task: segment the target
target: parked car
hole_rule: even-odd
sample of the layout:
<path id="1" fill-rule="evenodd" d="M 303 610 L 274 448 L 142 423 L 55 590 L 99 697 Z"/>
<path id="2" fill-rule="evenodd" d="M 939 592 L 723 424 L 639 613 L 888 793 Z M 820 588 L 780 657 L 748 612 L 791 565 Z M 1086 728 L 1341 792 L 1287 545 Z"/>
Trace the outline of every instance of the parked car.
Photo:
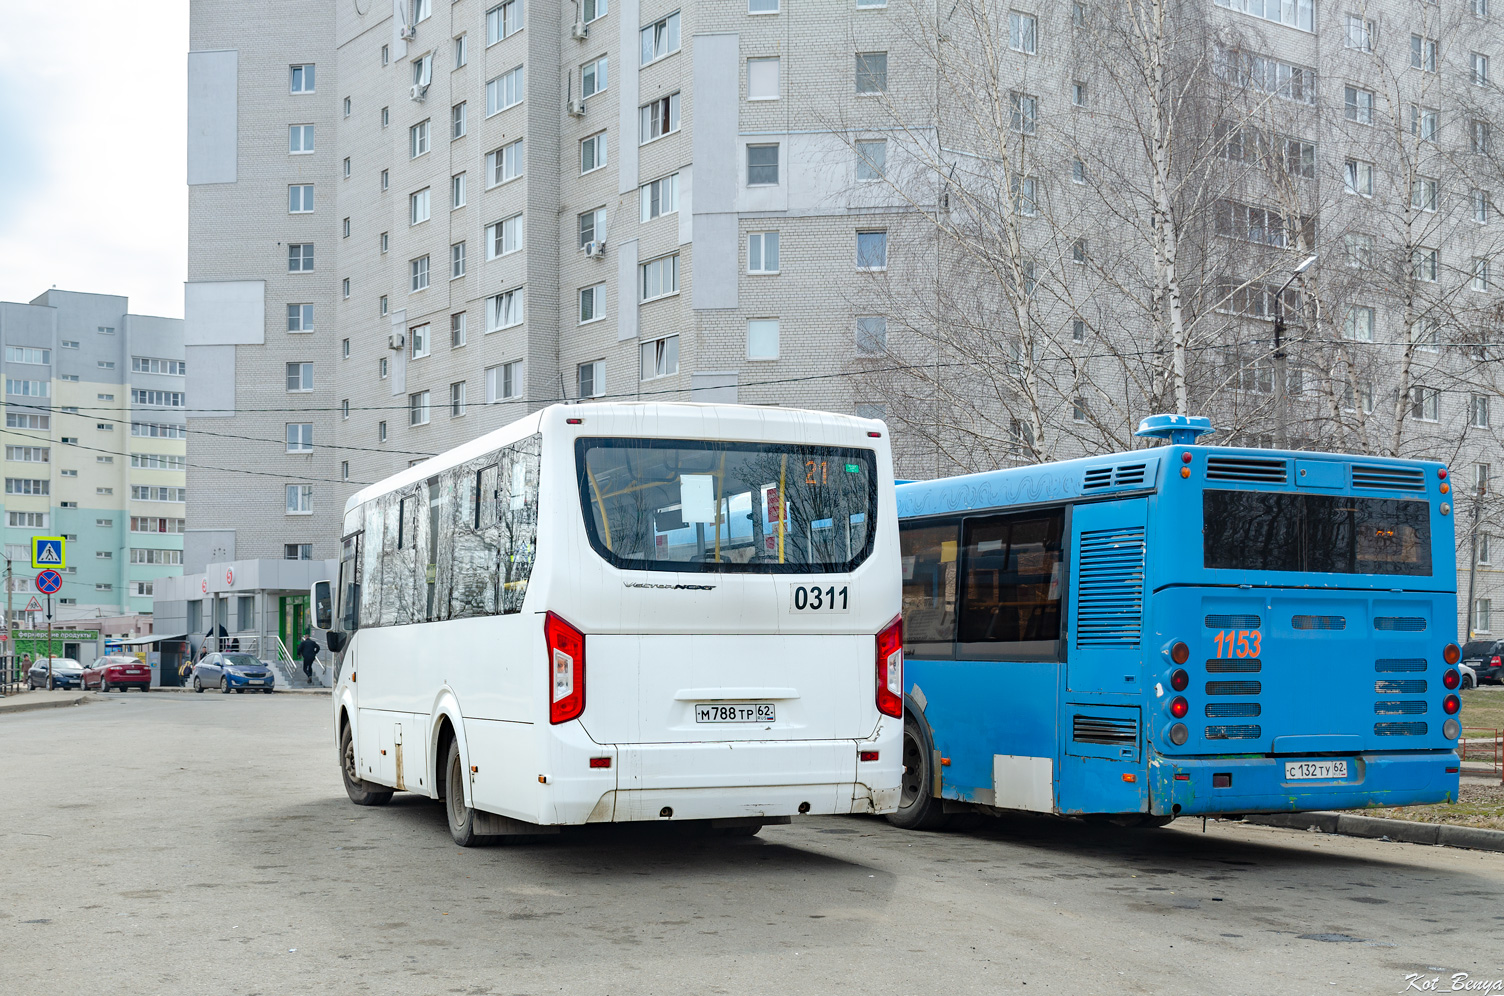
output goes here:
<path id="1" fill-rule="evenodd" d="M 41 657 L 36 660 L 29 670 L 27 679 L 29 688 L 65 689 L 81 686 L 83 668 L 76 660 L 59 657 Z M 51 663 L 51 669 L 49 674 L 49 659 Z"/>
<path id="2" fill-rule="evenodd" d="M 210 653 L 197 663 L 193 671 L 192 686 L 196 692 L 202 692 L 207 688 L 219 688 L 221 692 L 256 690 L 271 693 L 274 689 L 274 673 L 251 654 L 236 652 Z"/>
<path id="3" fill-rule="evenodd" d="M 1458 667 L 1460 679 L 1459 683 L 1462 690 L 1465 690 L 1477 687 L 1478 681 L 1476 674 L 1472 667 L 1466 664 L 1459 664 Z"/>
<path id="4" fill-rule="evenodd" d="M 1470 641 L 1462 647 L 1462 662 L 1470 667 L 1475 673 L 1477 682 L 1504 683 L 1504 640 L 1490 640 L 1486 641 Z"/>
<path id="5" fill-rule="evenodd" d="M 98 688 L 101 692 L 125 691 L 131 688 L 138 688 L 143 692 L 149 691 L 151 684 L 151 667 L 132 656 L 116 654 L 99 658 L 90 667 L 83 669 L 81 681 L 83 689 Z"/>

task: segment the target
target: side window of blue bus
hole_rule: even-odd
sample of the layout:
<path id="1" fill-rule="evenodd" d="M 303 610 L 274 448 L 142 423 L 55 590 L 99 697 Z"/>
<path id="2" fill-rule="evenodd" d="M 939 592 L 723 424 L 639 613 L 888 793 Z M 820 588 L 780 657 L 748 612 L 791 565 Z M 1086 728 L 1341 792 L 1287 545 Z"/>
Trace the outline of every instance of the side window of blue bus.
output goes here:
<path id="1" fill-rule="evenodd" d="M 961 598 L 957 640 L 964 656 L 1004 660 L 1059 660 L 1064 572 L 1065 509 L 1061 508 L 1010 515 L 967 519 L 964 525 Z"/>
<path id="2" fill-rule="evenodd" d="M 902 601 L 905 653 L 916 658 L 952 657 L 955 638 L 959 556 L 960 520 L 901 525 Z"/>

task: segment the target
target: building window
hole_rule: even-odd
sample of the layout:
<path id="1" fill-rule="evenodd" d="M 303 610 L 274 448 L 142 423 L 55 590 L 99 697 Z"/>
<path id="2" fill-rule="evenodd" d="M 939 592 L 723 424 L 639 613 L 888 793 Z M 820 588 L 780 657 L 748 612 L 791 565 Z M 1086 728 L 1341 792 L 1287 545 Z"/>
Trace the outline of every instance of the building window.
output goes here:
<path id="1" fill-rule="evenodd" d="M 341 409 L 342 419 L 348 420 L 350 416 L 350 403 L 349 399 L 343 399 L 341 405 Z"/>
<path id="2" fill-rule="evenodd" d="M 310 243 L 302 244 L 290 244 L 288 248 L 288 272 L 309 272 L 313 271 L 314 245 Z"/>
<path id="3" fill-rule="evenodd" d="M 779 181 L 779 144 L 767 144 L 765 145 L 750 145 L 746 146 L 747 162 L 747 182 L 749 186 L 762 185 L 777 185 Z"/>
<path id="4" fill-rule="evenodd" d="M 1036 96 L 1019 92 L 1010 92 L 1010 129 L 1017 133 L 1031 136 L 1036 133 L 1038 110 L 1038 100 Z"/>
<path id="5" fill-rule="evenodd" d="M 1438 45 L 1437 40 L 1412 34 L 1410 41 L 1410 67 L 1434 74 L 1437 70 L 1437 57 Z"/>
<path id="6" fill-rule="evenodd" d="M 290 93 L 310 93 L 315 92 L 315 64 L 304 64 L 290 66 Z"/>
<path id="7" fill-rule="evenodd" d="M 295 333 L 302 333 L 314 331 L 313 307 L 312 303 L 287 304 L 287 331 Z"/>
<path id="8" fill-rule="evenodd" d="M 752 101 L 778 100 L 780 96 L 780 59 L 776 57 L 768 58 L 748 58 L 747 63 L 747 100 Z"/>
<path id="9" fill-rule="evenodd" d="M 1349 233 L 1344 236 L 1344 256 L 1346 265 L 1350 267 L 1370 269 L 1374 266 L 1375 256 L 1375 239 L 1372 235 L 1360 233 Z"/>
<path id="10" fill-rule="evenodd" d="M 1438 202 L 1438 181 L 1426 178 L 1417 178 L 1412 181 L 1412 193 L 1411 208 L 1426 212 L 1436 212 Z"/>
<path id="11" fill-rule="evenodd" d="M 1416 386 L 1411 389 L 1411 415 L 1419 421 L 1428 422 L 1439 422 L 1439 404 L 1440 390 L 1420 386 Z"/>
<path id="12" fill-rule="evenodd" d="M 583 21 L 587 23 L 604 16 L 608 13 L 608 0 L 584 0 L 581 13 Z"/>
<path id="13" fill-rule="evenodd" d="M 1374 92 L 1349 85 L 1344 87 L 1344 116 L 1347 120 L 1362 124 L 1369 125 L 1373 124 Z"/>
<path id="14" fill-rule="evenodd" d="M 461 242 L 451 245 L 451 280 L 463 277 L 466 271 L 465 260 L 465 242 Z"/>
<path id="15" fill-rule="evenodd" d="M 1491 212 L 1491 194 L 1487 191 L 1476 189 L 1471 191 L 1471 216 L 1476 223 L 1483 224 L 1488 223 Z"/>
<path id="16" fill-rule="evenodd" d="M 1470 409 L 1470 422 L 1473 427 L 1480 428 L 1490 428 L 1490 399 L 1488 395 L 1472 395 Z"/>
<path id="17" fill-rule="evenodd" d="M 1375 32 L 1375 23 L 1356 14 L 1346 14 L 1344 22 L 1344 47 L 1364 52 L 1372 52 Z"/>
<path id="18" fill-rule="evenodd" d="M 856 142 L 856 159 L 855 178 L 859 181 L 874 181 L 883 179 L 886 166 L 886 140 L 867 140 Z"/>
<path id="19" fill-rule="evenodd" d="M 1413 104 L 1409 106 L 1410 122 L 1410 127 L 1412 134 L 1424 141 L 1436 142 L 1439 129 L 1439 110 L 1432 108 L 1428 108 Z"/>
<path id="20" fill-rule="evenodd" d="M 410 158 L 415 159 L 429 152 L 431 147 L 430 126 L 430 119 L 426 119 L 410 127 Z"/>
<path id="21" fill-rule="evenodd" d="M 1368 342 L 1373 341 L 1375 316 L 1374 308 L 1367 306 L 1360 306 L 1356 305 L 1349 308 L 1344 319 L 1344 337 L 1350 340 Z"/>
<path id="22" fill-rule="evenodd" d="M 640 346 L 641 358 L 641 379 L 646 380 L 678 374 L 678 351 L 679 337 L 674 335 L 658 339 L 644 342 Z"/>
<path id="23" fill-rule="evenodd" d="M 522 289 L 520 288 L 492 296 L 488 302 L 488 331 L 496 331 L 522 324 L 524 317 L 524 302 Z"/>
<path id="24" fill-rule="evenodd" d="M 1477 561 L 1481 564 L 1491 564 L 1490 534 L 1483 532 L 1479 532 L 1477 536 Z"/>
<path id="25" fill-rule="evenodd" d="M 430 217 L 430 188 L 424 188 L 420 190 L 410 194 L 410 225 L 415 225 L 428 221 Z"/>
<path id="26" fill-rule="evenodd" d="M 1344 174 L 1344 188 L 1347 193 L 1371 198 L 1373 194 L 1373 163 L 1349 159 L 1345 161 Z"/>
<path id="27" fill-rule="evenodd" d="M 580 170 L 582 174 L 588 173 L 607 165 L 607 133 L 603 131 L 581 140 L 580 145 Z"/>
<path id="28" fill-rule="evenodd" d="M 524 139 L 519 139 L 487 155 L 487 166 L 488 186 L 494 186 L 512 180 L 522 175 L 524 167 L 523 157 Z"/>
<path id="29" fill-rule="evenodd" d="M 752 319 L 747 322 L 747 356 L 749 360 L 773 360 L 779 357 L 779 321 L 775 319 Z"/>
<path id="30" fill-rule="evenodd" d="M 885 92 L 887 88 L 887 65 L 888 57 L 886 52 L 867 52 L 855 54 L 855 86 L 857 94 L 872 94 Z"/>
<path id="31" fill-rule="evenodd" d="M 608 58 L 604 56 L 581 67 L 581 93 L 583 98 L 588 98 L 607 89 L 608 85 Z"/>
<path id="32" fill-rule="evenodd" d="M 466 381 L 451 382 L 449 394 L 449 413 L 452 418 L 460 417 L 466 414 L 467 407 L 466 402 Z"/>
<path id="33" fill-rule="evenodd" d="M 486 399 L 488 403 L 516 399 L 520 395 L 522 383 L 522 361 L 519 360 L 486 368 Z"/>
<path id="34" fill-rule="evenodd" d="M 887 266 L 887 231 L 868 231 L 858 230 L 856 234 L 856 267 L 861 270 L 885 270 Z"/>
<path id="35" fill-rule="evenodd" d="M 50 513 L 42 512 L 21 512 L 9 511 L 7 515 L 7 526 L 13 528 L 25 528 L 44 529 L 49 528 Z M 111 520 L 96 520 L 96 525 L 103 523 L 111 523 Z"/>
<path id="36" fill-rule="evenodd" d="M 463 101 L 451 107 L 451 141 L 464 137 L 467 132 L 467 102 Z"/>
<path id="37" fill-rule="evenodd" d="M 775 14 L 779 12 L 779 4 L 780 0 L 748 0 L 748 14 Z"/>
<path id="38" fill-rule="evenodd" d="M 463 347 L 466 343 L 466 312 L 451 314 L 451 348 Z"/>
<path id="39" fill-rule="evenodd" d="M 462 34 L 453 38 L 453 48 L 452 52 L 454 69 L 463 68 L 468 62 L 468 34 Z"/>
<path id="40" fill-rule="evenodd" d="M 451 177 L 451 211 L 466 205 L 466 174 L 462 172 Z"/>
<path id="41" fill-rule="evenodd" d="M 314 138 L 314 126 L 310 124 L 296 124 L 289 126 L 289 154 L 310 154 L 315 151 Z"/>
<path id="42" fill-rule="evenodd" d="M 1475 600 L 1474 620 L 1476 633 L 1491 633 L 1491 598 L 1480 598 Z"/>
<path id="43" fill-rule="evenodd" d="M 579 398 L 599 397 L 605 393 L 604 374 L 604 361 L 594 361 L 586 363 L 579 364 L 577 368 L 577 385 Z"/>
<path id="44" fill-rule="evenodd" d="M 352 107 L 351 97 L 347 96 L 343 98 L 343 116 L 348 119 L 351 115 Z"/>
<path id="45" fill-rule="evenodd" d="M 485 232 L 488 259 L 493 259 L 521 250 L 523 216 L 519 214 L 487 226 Z"/>
<path id="46" fill-rule="evenodd" d="M 1010 179 L 1010 189 L 1015 213 L 1025 217 L 1034 217 L 1038 215 L 1037 188 L 1036 179 L 1032 177 L 1025 177 L 1014 174 Z"/>
<path id="47" fill-rule="evenodd" d="M 1076 81 L 1071 83 L 1071 100 L 1072 106 L 1083 108 L 1087 106 L 1087 83 Z"/>
<path id="48" fill-rule="evenodd" d="M 414 359 L 427 357 L 430 353 L 431 336 L 430 332 L 431 326 L 427 322 L 409 329 L 410 357 Z"/>
<path id="49" fill-rule="evenodd" d="M 380 188 L 383 192 L 389 189 L 390 181 L 389 170 L 383 169 L 380 173 Z"/>
<path id="50" fill-rule="evenodd" d="M 491 8 L 486 13 L 487 46 L 493 44 L 520 31 L 524 26 L 524 13 L 522 0 L 505 0 L 507 1 Z"/>
<path id="51" fill-rule="evenodd" d="M 645 223 L 655 218 L 678 211 L 679 173 L 675 173 L 642 185 L 639 189 L 640 211 L 640 221 Z"/>
<path id="52" fill-rule="evenodd" d="M 1477 154 L 1487 154 L 1490 150 L 1490 124 L 1486 121 L 1475 119 L 1468 121 L 1468 130 L 1470 151 Z"/>
<path id="53" fill-rule="evenodd" d="M 313 485 L 285 485 L 286 514 L 312 514 Z"/>
<path id="54" fill-rule="evenodd" d="M 882 353 L 886 350 L 887 336 L 887 322 L 884 316 L 863 316 L 856 319 L 856 348 L 858 353 L 870 355 Z"/>
<path id="55" fill-rule="evenodd" d="M 678 91 L 639 107 L 640 127 L 640 145 L 680 130 L 680 95 Z"/>
<path id="56" fill-rule="evenodd" d="M 390 60 L 389 51 L 389 45 L 383 44 L 380 50 L 380 64 L 384 67 L 388 65 Z"/>
<path id="57" fill-rule="evenodd" d="M 603 242 L 605 238 L 606 212 L 603 207 L 581 213 L 577 217 L 577 227 L 578 245 L 581 249 L 593 242 Z"/>
<path id="58" fill-rule="evenodd" d="M 1087 241 L 1083 238 L 1074 241 L 1072 245 L 1072 262 L 1083 265 L 1087 263 Z"/>
<path id="59" fill-rule="evenodd" d="M 1008 13 L 1009 31 L 1009 46 L 1010 50 L 1031 55 L 1036 54 L 1037 34 L 1037 22 L 1034 15 L 1013 11 Z"/>
<path id="60" fill-rule="evenodd" d="M 1486 87 L 1489 82 L 1489 60 L 1488 56 L 1475 52 L 1470 54 L 1471 81 L 1474 85 Z"/>
<path id="61" fill-rule="evenodd" d="M 428 288 L 429 282 L 430 257 L 426 255 L 410 261 L 410 292 L 417 292 Z"/>
<path id="62" fill-rule="evenodd" d="M 378 423 L 378 441 L 382 443 L 386 442 L 388 439 L 388 428 L 386 420 L 383 420 Z"/>
<path id="63" fill-rule="evenodd" d="M 487 104 L 487 117 L 523 102 L 524 96 L 524 67 L 519 66 L 489 81 L 486 86 Z"/>
<path id="64" fill-rule="evenodd" d="M 679 254 L 672 254 L 640 265 L 640 301 L 646 302 L 679 293 Z"/>
<path id="65" fill-rule="evenodd" d="M 342 278 L 341 291 L 342 289 L 342 298 L 348 300 L 350 297 L 351 292 L 350 287 L 350 278 Z"/>
<path id="66" fill-rule="evenodd" d="M 1486 257 L 1473 257 L 1472 265 L 1471 288 L 1476 291 L 1487 291 L 1491 289 L 1490 268 L 1490 260 Z"/>
<path id="67" fill-rule="evenodd" d="M 342 171 L 343 177 L 348 179 L 351 175 L 351 161 L 350 157 L 345 157 L 342 162 Z"/>
<path id="68" fill-rule="evenodd" d="M 286 453 L 294 453 L 313 452 L 313 425 L 309 423 L 288 423 L 286 427 Z"/>
<path id="69" fill-rule="evenodd" d="M 584 324 L 604 319 L 606 315 L 606 283 L 599 283 L 579 290 L 579 324 Z"/>
<path id="70" fill-rule="evenodd" d="M 680 50 L 680 15 L 676 12 L 640 30 L 641 47 L 641 64 L 646 65 Z"/>
<path id="71" fill-rule="evenodd" d="M 770 232 L 750 233 L 748 237 L 748 273 L 779 273 L 779 232 Z"/>
<path id="72" fill-rule="evenodd" d="M 1075 318 L 1072 322 L 1072 340 L 1079 343 L 1084 342 L 1086 335 L 1086 324 L 1084 320 L 1080 318 Z"/>
<path id="73" fill-rule="evenodd" d="M 285 366 L 286 370 L 286 389 L 290 392 L 309 392 L 313 390 L 313 362 L 287 362 Z"/>
<path id="74" fill-rule="evenodd" d="M 342 220 L 342 238 L 349 238 L 351 233 L 351 219 L 347 217 Z"/>
<path id="75" fill-rule="evenodd" d="M 1426 282 L 1434 282 L 1438 281 L 1439 259 L 1439 249 L 1421 247 L 1412 250 L 1412 274 L 1415 280 Z"/>
<path id="76" fill-rule="evenodd" d="M 428 424 L 430 420 L 430 391 L 421 391 L 409 395 L 409 420 L 410 426 L 416 426 Z"/>

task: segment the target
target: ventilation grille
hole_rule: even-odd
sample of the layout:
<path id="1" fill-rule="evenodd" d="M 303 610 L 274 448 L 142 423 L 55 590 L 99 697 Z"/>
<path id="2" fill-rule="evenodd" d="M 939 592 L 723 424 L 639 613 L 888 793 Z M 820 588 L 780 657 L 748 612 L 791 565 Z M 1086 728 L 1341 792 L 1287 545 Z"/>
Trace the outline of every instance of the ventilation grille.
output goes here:
<path id="1" fill-rule="evenodd" d="M 1374 630 L 1381 631 L 1408 632 L 1424 632 L 1427 628 L 1427 620 L 1423 617 L 1401 616 L 1380 616 L 1373 619 Z"/>
<path id="2" fill-rule="evenodd" d="M 1375 663 L 1375 671 L 1382 673 L 1411 672 L 1424 672 L 1427 668 L 1427 661 L 1423 659 L 1378 659 Z"/>
<path id="3" fill-rule="evenodd" d="M 1295 630 L 1344 630 L 1346 626 L 1345 616 L 1334 616 L 1297 615 L 1292 617 L 1291 624 Z"/>
<path id="4" fill-rule="evenodd" d="M 1205 687 L 1207 695 L 1218 696 L 1251 696 L 1261 694 L 1261 681 L 1208 681 Z"/>
<path id="5" fill-rule="evenodd" d="M 1145 551 L 1144 527 L 1084 531 L 1081 536 L 1077 596 L 1076 643 L 1077 647 L 1127 645 L 1138 645 L 1141 631 Z"/>
<path id="6" fill-rule="evenodd" d="M 1074 742 L 1107 745 L 1136 744 L 1138 737 L 1136 716 L 1113 717 L 1082 715 L 1073 716 L 1073 738 Z"/>
<path id="7" fill-rule="evenodd" d="M 1206 615 L 1204 622 L 1206 627 L 1213 629 L 1261 629 L 1261 617 L 1257 615 Z"/>
<path id="8" fill-rule="evenodd" d="M 1101 488 L 1110 487 L 1112 482 L 1113 468 L 1108 466 L 1091 468 L 1085 471 L 1083 485 L 1083 490 L 1088 491 Z"/>
<path id="9" fill-rule="evenodd" d="M 1261 671 L 1261 660 L 1256 658 L 1250 659 L 1211 659 L 1206 661 L 1205 670 L 1209 673 L 1256 673 Z"/>
<path id="10" fill-rule="evenodd" d="M 1407 468 L 1356 465 L 1352 466 L 1352 483 L 1355 488 L 1362 488 L 1421 492 L 1425 492 L 1425 478 L 1424 471 L 1418 468 Z"/>
<path id="11" fill-rule="evenodd" d="M 1374 733 L 1378 736 L 1422 736 L 1427 733 L 1428 727 L 1427 722 L 1379 722 L 1374 725 Z"/>
<path id="12" fill-rule="evenodd" d="M 1413 700 L 1380 700 L 1375 703 L 1374 714 L 1383 715 L 1421 715 L 1427 713 L 1427 702 L 1421 698 Z"/>
<path id="13" fill-rule="evenodd" d="M 1209 456 L 1207 462 L 1206 479 L 1214 481 L 1237 481 L 1259 483 L 1286 483 L 1288 478 L 1287 462 L 1283 460 L 1249 457 Z"/>
<path id="14" fill-rule="evenodd" d="M 1121 487 L 1138 486 L 1144 483 L 1147 465 L 1144 463 L 1119 465 L 1115 470 L 1113 486 Z"/>
<path id="15" fill-rule="evenodd" d="M 1083 491 L 1090 491 L 1113 487 L 1138 487 L 1144 485 L 1148 466 L 1144 461 L 1140 463 L 1093 467 L 1085 471 L 1083 478 Z"/>
<path id="16" fill-rule="evenodd" d="M 1213 703 L 1205 705 L 1205 717 L 1210 718 L 1253 718 L 1261 715 L 1261 704 L 1254 702 L 1249 703 Z"/>
<path id="17" fill-rule="evenodd" d="M 1209 740 L 1256 739 L 1261 738 L 1261 727 L 1257 725 L 1217 725 L 1205 727 L 1205 738 Z"/>
<path id="18" fill-rule="evenodd" d="M 1427 681 L 1423 679 L 1391 679 L 1375 681 L 1375 694 L 1382 695 L 1417 694 L 1425 693 L 1427 689 Z"/>

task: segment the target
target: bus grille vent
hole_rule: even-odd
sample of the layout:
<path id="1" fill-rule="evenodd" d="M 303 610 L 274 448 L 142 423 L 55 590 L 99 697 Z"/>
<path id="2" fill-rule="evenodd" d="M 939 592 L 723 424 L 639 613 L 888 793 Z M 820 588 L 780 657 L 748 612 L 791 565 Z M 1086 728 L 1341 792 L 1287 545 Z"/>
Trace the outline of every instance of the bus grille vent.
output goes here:
<path id="1" fill-rule="evenodd" d="M 1261 617 L 1257 615 L 1224 615 L 1212 614 L 1205 617 L 1205 627 L 1213 629 L 1261 629 Z"/>
<path id="2" fill-rule="evenodd" d="M 1353 465 L 1352 470 L 1352 483 L 1355 488 L 1362 488 L 1425 492 L 1425 475 L 1422 469 L 1358 465 Z"/>
<path id="3" fill-rule="evenodd" d="M 1428 723 L 1421 721 L 1414 722 L 1380 722 L 1375 724 L 1374 733 L 1378 736 L 1421 736 L 1426 734 L 1428 730 Z"/>
<path id="4" fill-rule="evenodd" d="M 1261 681 L 1210 681 L 1206 683 L 1206 694 L 1211 695 L 1244 696 L 1258 695 L 1261 691 Z"/>
<path id="5" fill-rule="evenodd" d="M 1106 745 L 1135 744 L 1138 738 L 1137 717 L 1110 717 L 1083 715 L 1078 714 L 1073 717 L 1073 738 L 1074 742 Z"/>
<path id="6" fill-rule="evenodd" d="M 1207 460 L 1206 479 L 1216 481 L 1238 481 L 1260 483 L 1286 483 L 1288 478 L 1287 462 L 1283 460 L 1251 457 L 1209 456 Z"/>
<path id="7" fill-rule="evenodd" d="M 1421 715 L 1427 713 L 1427 702 L 1421 698 L 1414 700 L 1381 700 L 1376 702 L 1374 709 L 1376 715 Z"/>
<path id="8" fill-rule="evenodd" d="M 1261 660 L 1257 658 L 1248 658 L 1246 659 L 1208 659 L 1205 664 L 1205 670 L 1209 673 L 1257 673 L 1261 671 Z"/>
<path id="9" fill-rule="evenodd" d="M 1261 704 L 1254 702 L 1248 703 L 1210 703 L 1205 706 L 1205 717 L 1210 718 L 1253 718 L 1261 715 Z"/>
<path id="10" fill-rule="evenodd" d="M 1257 739 L 1261 737 L 1261 727 L 1257 725 L 1216 725 L 1205 727 L 1205 738 L 1209 740 L 1252 739 Z"/>
<path id="11" fill-rule="evenodd" d="M 1111 486 L 1113 473 L 1113 468 L 1109 466 L 1088 468 L 1084 474 L 1083 489 L 1087 491 Z"/>
<path id="12" fill-rule="evenodd" d="M 1373 619 L 1374 629 L 1378 631 L 1413 632 L 1424 632 L 1427 628 L 1427 620 L 1423 617 L 1395 616 L 1378 616 Z"/>
<path id="13" fill-rule="evenodd" d="M 1081 533 L 1077 599 L 1076 644 L 1081 647 L 1092 646 L 1137 645 L 1141 634 L 1145 552 L 1145 531 L 1143 527 L 1124 528 L 1088 531 Z"/>
<path id="14" fill-rule="evenodd" d="M 1295 630 L 1345 630 L 1346 622 L 1345 617 L 1335 616 L 1296 615 L 1292 617 L 1291 624 Z"/>
<path id="15" fill-rule="evenodd" d="M 1375 663 L 1375 671 L 1382 673 L 1409 672 L 1424 672 L 1427 668 L 1427 661 L 1423 659 L 1378 659 Z"/>
<path id="16" fill-rule="evenodd" d="M 1419 694 L 1427 692 L 1427 681 L 1423 679 L 1391 679 L 1375 681 L 1375 694 L 1382 695 Z"/>
<path id="17" fill-rule="evenodd" d="M 1146 468 L 1146 463 L 1136 463 L 1116 466 L 1114 477 L 1114 485 L 1118 487 L 1137 486 L 1144 484 Z"/>

